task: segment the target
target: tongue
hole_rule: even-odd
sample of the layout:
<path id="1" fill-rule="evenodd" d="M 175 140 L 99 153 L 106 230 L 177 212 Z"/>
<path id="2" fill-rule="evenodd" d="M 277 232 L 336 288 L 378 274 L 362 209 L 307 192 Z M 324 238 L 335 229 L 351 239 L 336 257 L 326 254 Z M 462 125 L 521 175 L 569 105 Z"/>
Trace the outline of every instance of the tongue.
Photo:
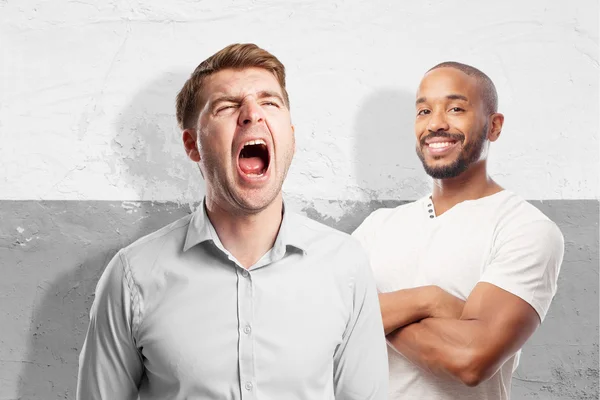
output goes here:
<path id="1" fill-rule="evenodd" d="M 255 174 L 259 175 L 264 169 L 264 164 L 263 160 L 259 157 L 250 157 L 248 158 L 240 158 L 239 163 L 240 169 L 246 174 Z"/>

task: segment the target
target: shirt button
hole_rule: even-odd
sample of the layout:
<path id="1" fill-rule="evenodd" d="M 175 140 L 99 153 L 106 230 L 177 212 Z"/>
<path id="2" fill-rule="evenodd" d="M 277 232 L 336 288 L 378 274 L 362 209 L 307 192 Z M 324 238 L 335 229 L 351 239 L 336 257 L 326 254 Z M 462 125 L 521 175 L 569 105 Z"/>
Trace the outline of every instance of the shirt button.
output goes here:
<path id="1" fill-rule="evenodd" d="M 253 386 L 251 382 L 247 382 L 245 385 L 245 389 L 249 391 L 252 390 Z"/>
<path id="2" fill-rule="evenodd" d="M 244 331 L 246 334 L 250 334 L 251 332 L 251 328 L 248 324 L 244 329 Z"/>
<path id="3" fill-rule="evenodd" d="M 248 277 L 249 274 L 247 270 L 243 270 L 242 273 L 243 277 Z"/>
<path id="4" fill-rule="evenodd" d="M 434 218 L 434 215 L 430 215 L 430 218 Z"/>

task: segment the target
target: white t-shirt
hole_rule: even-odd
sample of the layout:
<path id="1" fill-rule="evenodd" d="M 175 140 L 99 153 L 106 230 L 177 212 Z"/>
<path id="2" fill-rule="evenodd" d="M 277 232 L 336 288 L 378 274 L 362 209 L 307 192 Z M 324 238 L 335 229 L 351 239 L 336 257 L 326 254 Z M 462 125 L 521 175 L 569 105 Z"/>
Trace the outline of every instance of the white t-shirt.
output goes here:
<path id="1" fill-rule="evenodd" d="M 369 254 L 378 289 L 382 293 L 426 285 L 436 285 L 464 301 L 478 282 L 488 282 L 518 296 L 530 304 L 543 321 L 557 288 L 557 280 L 564 253 L 564 239 L 557 225 L 531 204 L 507 189 L 493 195 L 460 203 L 437 217 L 429 196 L 414 202 L 391 209 L 380 209 L 372 213 L 353 234 L 363 245 Z M 509 359 L 492 378 L 475 387 L 468 387 L 457 381 L 437 377 L 416 367 L 394 349 L 388 348 L 390 378 L 390 400 L 464 400 L 509 399 L 512 374 L 518 363 L 519 352 Z"/>

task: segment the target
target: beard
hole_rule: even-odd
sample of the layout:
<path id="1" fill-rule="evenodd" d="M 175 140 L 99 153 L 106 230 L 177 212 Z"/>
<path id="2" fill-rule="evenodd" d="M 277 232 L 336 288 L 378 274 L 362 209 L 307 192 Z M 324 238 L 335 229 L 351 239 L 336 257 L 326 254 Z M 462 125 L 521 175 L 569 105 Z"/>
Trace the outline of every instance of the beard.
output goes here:
<path id="1" fill-rule="evenodd" d="M 422 138 L 416 147 L 417 154 L 423 165 L 425 172 L 434 179 L 445 179 L 457 177 L 465 171 L 470 165 L 478 160 L 481 156 L 487 136 L 488 124 L 486 123 L 480 134 L 476 136 L 475 141 L 467 143 L 461 150 L 457 158 L 449 164 L 441 166 L 432 166 L 427 164 L 422 149 L 426 144 L 426 140 L 435 137 L 443 137 L 458 141 L 464 144 L 465 136 L 460 134 L 451 134 L 447 132 L 437 132 L 431 133 Z"/>

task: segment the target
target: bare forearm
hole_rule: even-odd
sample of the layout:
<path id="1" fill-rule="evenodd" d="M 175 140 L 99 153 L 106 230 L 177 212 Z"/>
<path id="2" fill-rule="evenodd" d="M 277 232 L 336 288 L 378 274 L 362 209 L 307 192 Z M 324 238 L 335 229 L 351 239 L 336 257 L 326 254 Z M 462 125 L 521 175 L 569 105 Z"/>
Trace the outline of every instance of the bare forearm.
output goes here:
<path id="1" fill-rule="evenodd" d="M 431 287 L 418 287 L 380 294 L 379 295 L 379 300 L 384 327 L 385 335 L 397 329 L 430 316 L 429 300 L 431 296 Z"/>
<path id="2" fill-rule="evenodd" d="M 379 299 L 384 327 L 384 330 L 386 335 L 402 327 L 429 317 L 458 319 L 461 315 L 464 307 L 464 300 L 458 298 L 436 286 L 430 285 L 396 291 L 379 295 Z"/>
<path id="3" fill-rule="evenodd" d="M 479 321 L 473 320 L 443 319 L 438 318 L 427 318 L 417 323 L 413 323 L 387 335 L 388 342 L 398 351 L 416 365 L 438 376 L 449 376 L 459 380 L 468 385 L 474 385 L 489 374 L 487 370 L 482 370 L 483 366 L 488 364 L 483 364 L 479 353 L 480 343 L 487 335 L 486 326 Z"/>

